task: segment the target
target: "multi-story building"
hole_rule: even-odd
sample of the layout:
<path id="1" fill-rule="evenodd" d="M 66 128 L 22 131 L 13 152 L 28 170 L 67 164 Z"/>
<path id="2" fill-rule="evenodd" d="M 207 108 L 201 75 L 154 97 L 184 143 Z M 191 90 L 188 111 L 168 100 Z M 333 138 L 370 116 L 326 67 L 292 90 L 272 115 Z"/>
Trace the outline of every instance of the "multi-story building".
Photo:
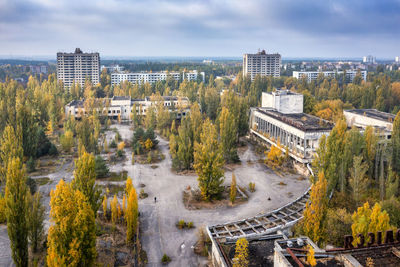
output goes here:
<path id="1" fill-rule="evenodd" d="M 57 79 L 62 81 L 65 88 L 70 88 L 74 82 L 82 87 L 84 86 L 86 79 L 88 79 L 94 84 L 98 84 L 100 75 L 100 58 L 99 53 L 84 53 L 78 48 L 76 48 L 74 53 L 63 53 L 61 52 L 57 53 Z"/>
<path id="2" fill-rule="evenodd" d="M 359 71 L 363 80 L 366 81 L 367 75 L 367 71 L 363 70 L 348 70 L 344 71 L 293 71 L 293 77 L 297 78 L 298 79 L 305 77 L 307 78 L 308 82 L 310 82 L 317 79 L 320 74 L 321 74 L 325 77 L 336 77 L 339 75 L 345 75 L 345 78 L 346 82 L 352 82 L 358 73 Z"/>
<path id="3" fill-rule="evenodd" d="M 376 62 L 376 58 L 374 56 L 370 55 L 366 56 L 364 56 L 363 59 L 363 63 L 370 64 L 375 64 Z"/>
<path id="4" fill-rule="evenodd" d="M 118 65 L 113 65 L 109 66 L 101 65 L 100 71 L 101 70 L 102 72 L 104 68 L 105 69 L 109 71 L 110 72 L 122 72 L 124 70 L 124 66 L 121 66 L 117 64 Z"/>
<path id="5" fill-rule="evenodd" d="M 111 73 L 111 85 L 117 85 L 124 81 L 128 81 L 132 83 L 142 84 L 145 83 L 154 83 L 158 81 L 162 81 L 168 79 L 166 78 L 171 77 L 177 81 L 185 79 L 189 81 L 196 80 L 198 79 L 198 74 L 202 75 L 203 82 L 205 78 L 205 72 L 198 73 L 196 70 L 188 72 L 184 72 L 182 76 L 180 72 L 149 72 L 127 73 Z"/>
<path id="6" fill-rule="evenodd" d="M 47 71 L 47 66 L 45 65 L 32 65 L 28 66 L 30 67 L 30 72 L 32 72 L 34 74 L 47 74 L 48 70 Z"/>
<path id="7" fill-rule="evenodd" d="M 396 56 L 395 59 L 395 63 L 400 63 L 400 57 L 398 56 Z"/>
<path id="8" fill-rule="evenodd" d="M 311 115 L 303 113 L 303 95 L 291 92 L 287 90 L 278 90 L 275 92 L 262 94 L 262 108 L 251 108 L 250 115 L 250 133 L 252 137 L 262 142 L 279 147 L 284 153 L 287 147 L 290 156 L 294 159 L 301 163 L 310 163 L 319 145 L 319 140 L 322 135 L 328 135 L 335 124 Z"/>
<path id="9" fill-rule="evenodd" d="M 244 77 L 249 76 L 253 81 L 255 77 L 257 75 L 265 76 L 280 77 L 281 59 L 281 55 L 277 53 L 273 54 L 267 54 L 264 49 L 256 54 L 244 54 L 243 59 L 243 73 Z"/>
<path id="10" fill-rule="evenodd" d="M 185 116 L 189 111 L 189 100 L 187 97 L 163 96 L 160 98 L 147 96 L 143 99 L 133 99 L 129 96 L 115 96 L 111 98 L 97 99 L 97 106 L 99 106 L 98 110 L 103 115 L 113 119 L 120 119 L 125 121 L 131 119 L 131 115 L 134 109 L 136 110 L 136 115 L 145 116 L 149 108 L 154 106 L 156 109 L 161 100 L 163 106 L 167 108 L 171 112 L 175 112 L 175 119 L 180 119 Z M 84 115 L 90 113 L 85 108 L 85 100 L 74 100 L 65 106 L 65 112 L 66 116 L 74 116 L 75 119 L 80 119 Z"/>

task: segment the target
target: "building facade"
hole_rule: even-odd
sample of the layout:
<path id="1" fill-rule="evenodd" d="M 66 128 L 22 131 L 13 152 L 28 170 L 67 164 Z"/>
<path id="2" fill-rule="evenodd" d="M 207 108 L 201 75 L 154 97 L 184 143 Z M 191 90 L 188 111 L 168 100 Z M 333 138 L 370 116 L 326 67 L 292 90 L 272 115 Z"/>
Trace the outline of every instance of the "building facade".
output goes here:
<path id="1" fill-rule="evenodd" d="M 284 153 L 288 149 L 289 154 L 292 158 L 301 163 L 306 164 L 311 162 L 318 146 L 320 138 L 324 135 L 328 136 L 334 125 L 330 122 L 303 112 L 303 95 L 287 91 L 278 90 L 277 92 L 269 93 L 263 93 L 262 108 L 251 108 L 250 113 L 250 121 L 249 123 L 251 136 L 257 140 L 268 144 L 278 146 Z"/>
<path id="2" fill-rule="evenodd" d="M 300 79 L 304 77 L 306 77 L 309 83 L 310 82 L 316 80 L 317 80 L 318 76 L 322 73 L 324 77 L 335 77 L 339 75 L 344 75 L 345 72 L 345 78 L 346 82 L 353 82 L 354 79 L 358 73 L 359 71 L 363 80 L 366 81 L 367 77 L 367 71 L 363 70 L 357 71 L 359 70 L 348 70 L 346 71 L 297 71 L 293 71 L 293 77 Z"/>
<path id="3" fill-rule="evenodd" d="M 168 77 L 172 77 L 175 81 L 183 80 L 194 81 L 198 79 L 200 74 L 202 76 L 201 78 L 204 83 L 205 76 L 205 72 L 198 73 L 196 70 L 188 72 L 183 72 L 183 75 L 179 72 L 157 72 L 151 73 L 147 72 L 129 73 L 111 73 L 111 85 L 117 85 L 124 81 L 128 81 L 134 84 L 153 83 L 160 81 L 166 80 Z"/>
<path id="4" fill-rule="evenodd" d="M 86 79 L 88 79 L 94 84 L 98 84 L 100 80 L 100 58 L 99 53 L 84 53 L 77 47 L 74 53 L 57 53 L 57 79 L 62 81 L 64 85 L 64 88 L 70 88 L 74 82 L 82 87 L 84 86 Z"/>
<path id="5" fill-rule="evenodd" d="M 376 58 L 374 56 L 370 55 L 366 56 L 364 56 L 363 59 L 363 63 L 370 64 L 375 64 L 376 62 Z"/>
<path id="6" fill-rule="evenodd" d="M 243 59 L 243 73 L 244 77 L 249 76 L 253 81 L 255 77 L 257 75 L 265 76 L 280 77 L 281 59 L 281 55 L 277 53 L 273 54 L 267 54 L 264 49 L 256 54 L 244 54 Z"/>
<path id="7" fill-rule="evenodd" d="M 353 109 L 351 110 L 344 110 L 343 113 L 346 119 L 347 124 L 350 128 L 354 126 L 358 128 L 363 132 L 367 126 L 371 126 L 375 128 L 375 130 L 379 135 L 385 139 L 391 139 L 391 136 L 393 128 L 393 123 L 395 118 L 394 114 L 379 111 L 375 109 Z"/>
<path id="8" fill-rule="evenodd" d="M 185 116 L 189 111 L 189 107 L 190 103 L 188 97 L 163 96 L 159 99 L 151 97 L 146 97 L 143 99 L 132 99 L 128 96 L 115 96 L 111 98 L 98 99 L 98 106 L 102 107 L 98 109 L 99 113 L 101 109 L 101 114 L 112 119 L 117 119 L 119 118 L 124 121 L 130 121 L 132 114 L 135 109 L 137 115 L 144 116 L 146 115 L 148 109 L 153 106 L 156 108 L 161 100 L 163 106 L 167 108 L 170 112 L 174 112 L 176 115 L 175 119 L 180 119 Z M 65 106 L 65 113 L 66 117 L 70 116 L 74 116 L 75 119 L 79 119 L 84 115 L 88 114 L 89 111 L 85 110 L 85 100 L 74 100 Z"/>

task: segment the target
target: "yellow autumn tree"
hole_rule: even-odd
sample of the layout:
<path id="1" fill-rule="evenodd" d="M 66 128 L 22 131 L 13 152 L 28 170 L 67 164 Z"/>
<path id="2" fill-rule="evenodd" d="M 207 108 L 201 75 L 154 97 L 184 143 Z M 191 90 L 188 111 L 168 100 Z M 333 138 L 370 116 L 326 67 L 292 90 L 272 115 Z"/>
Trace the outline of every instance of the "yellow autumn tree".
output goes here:
<path id="1" fill-rule="evenodd" d="M 126 181 L 125 195 L 126 194 L 128 196 L 130 192 L 133 187 L 132 180 L 129 176 Z"/>
<path id="2" fill-rule="evenodd" d="M 307 258 L 307 262 L 311 267 L 312 265 L 312 267 L 317 265 L 317 263 L 315 257 L 315 252 L 311 245 L 308 245 Z"/>
<path id="3" fill-rule="evenodd" d="M 304 217 L 302 223 L 302 229 L 305 235 L 317 243 L 321 243 L 326 237 L 326 222 L 327 206 L 328 202 L 327 197 L 327 181 L 325 177 L 323 172 L 320 172 L 318 176 L 318 181 L 312 185 L 310 195 L 310 200 L 306 204 L 304 212 Z"/>
<path id="4" fill-rule="evenodd" d="M 153 147 L 153 141 L 152 143 L 151 139 L 148 138 L 145 142 L 145 147 L 148 151 L 149 150 Z"/>
<path id="5" fill-rule="evenodd" d="M 266 156 L 267 156 L 265 161 L 273 164 L 274 165 L 278 165 L 278 166 L 282 165 L 283 162 L 285 157 L 281 149 L 281 145 L 279 141 L 278 140 L 277 145 L 272 145 L 269 152 L 265 152 Z"/>
<path id="6" fill-rule="evenodd" d="M 107 220 L 108 202 L 106 194 L 105 194 L 102 202 L 103 214 L 103 215 L 105 219 L 106 220 Z"/>
<path id="7" fill-rule="evenodd" d="M 112 201 L 111 202 L 111 220 L 113 224 L 114 225 L 115 225 L 118 219 L 118 202 L 117 197 L 115 194 L 114 197 Z"/>
<path id="8" fill-rule="evenodd" d="M 123 151 L 125 147 L 125 142 L 123 141 L 119 143 L 117 147 L 117 149 Z"/>
<path id="9" fill-rule="evenodd" d="M 51 197 L 50 202 L 51 209 L 50 214 L 51 225 L 48 232 L 48 245 L 47 266 L 51 267 L 68 266 L 94 266 L 96 257 L 96 235 L 95 216 L 87 197 L 78 190 L 74 190 L 70 184 L 66 184 L 62 179 L 53 191 L 50 194 Z"/>
<path id="10" fill-rule="evenodd" d="M 126 211 L 126 196 L 124 193 L 122 203 L 122 210 L 125 217 Z"/>
<path id="11" fill-rule="evenodd" d="M 134 237 L 136 233 L 138 220 L 138 200 L 136 191 L 134 187 L 132 186 L 128 195 L 128 199 L 127 204 L 125 217 L 127 226 L 127 238 L 126 243 L 130 243 L 134 241 Z"/>
<path id="12" fill-rule="evenodd" d="M 53 123 L 50 119 L 48 123 L 47 122 L 46 130 L 46 134 L 48 135 L 52 135 L 54 131 L 54 128 Z"/>
<path id="13" fill-rule="evenodd" d="M 246 238 L 241 238 L 237 240 L 235 250 L 235 256 L 233 260 L 233 267 L 246 267 L 249 265 L 248 254 L 248 242 Z"/>
<path id="14" fill-rule="evenodd" d="M 369 232 L 376 233 L 380 231 L 384 232 L 392 228 L 390 225 L 390 220 L 389 216 L 387 212 L 381 209 L 381 207 L 377 202 L 371 210 L 368 202 L 365 202 L 363 206 L 359 207 L 355 213 L 352 216 L 353 223 L 351 227 L 352 229 L 352 234 L 354 239 L 353 244 L 355 246 L 359 243 L 360 239 L 357 234 L 362 234 L 365 238 L 365 242 L 370 242 L 368 234 Z"/>

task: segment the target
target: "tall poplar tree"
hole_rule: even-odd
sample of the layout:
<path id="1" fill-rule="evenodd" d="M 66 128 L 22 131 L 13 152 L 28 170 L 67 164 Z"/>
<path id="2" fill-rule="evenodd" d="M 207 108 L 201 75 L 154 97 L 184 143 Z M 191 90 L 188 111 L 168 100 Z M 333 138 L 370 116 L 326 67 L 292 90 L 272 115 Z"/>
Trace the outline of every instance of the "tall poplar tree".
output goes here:
<path id="1" fill-rule="evenodd" d="M 86 196 L 78 190 L 74 190 L 70 184 L 66 184 L 62 179 L 53 191 L 49 194 L 51 195 L 50 204 L 51 208 L 50 217 L 52 223 L 49 229 L 47 243 L 48 243 L 47 258 L 47 266 L 51 267 L 68 266 L 94 266 L 96 257 L 96 233 L 95 216 Z"/>
<path id="2" fill-rule="evenodd" d="M 18 158 L 13 158 L 8 161 L 7 176 L 7 180 L 5 193 L 6 203 L 7 229 L 10 241 L 13 261 L 17 267 L 23 267 L 28 266 L 28 227 L 26 217 L 28 210 L 27 192 L 25 169 L 20 159 Z"/>
<path id="3" fill-rule="evenodd" d="M 225 160 L 229 162 L 234 162 L 239 160 L 236 147 L 237 135 L 238 135 L 237 130 L 237 124 L 234 116 L 226 107 L 222 107 L 222 109 L 218 119 L 219 123 L 220 136 L 220 140 L 221 146 Z"/>
<path id="4" fill-rule="evenodd" d="M 95 159 L 93 155 L 86 152 L 83 152 L 81 156 L 75 161 L 75 165 L 74 178 L 72 182 L 73 188 L 82 192 L 87 198 L 91 206 L 96 217 L 97 215 L 97 211 L 101 204 L 101 191 L 95 183 L 96 176 L 95 165 Z"/>
<path id="5" fill-rule="evenodd" d="M 223 169 L 224 161 L 218 140 L 218 136 L 215 127 L 208 118 L 203 125 L 201 136 L 201 143 L 195 143 L 194 152 L 194 168 L 198 176 L 199 185 L 202 195 L 205 200 L 209 200 L 220 196 L 223 190 L 222 184 L 224 180 L 224 173 Z"/>

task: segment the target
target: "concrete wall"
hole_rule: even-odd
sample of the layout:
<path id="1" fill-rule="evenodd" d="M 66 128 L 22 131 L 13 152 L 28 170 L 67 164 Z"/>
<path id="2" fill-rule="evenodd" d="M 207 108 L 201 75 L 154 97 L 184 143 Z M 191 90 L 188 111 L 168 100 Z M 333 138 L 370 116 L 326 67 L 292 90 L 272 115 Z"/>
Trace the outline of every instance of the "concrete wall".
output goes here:
<path id="1" fill-rule="evenodd" d="M 343 111 L 344 115 L 346 118 L 347 125 L 351 127 L 352 125 L 364 128 L 368 127 L 366 126 L 385 127 L 388 131 L 392 131 L 393 125 L 393 123 L 388 121 L 384 121 L 361 115 L 346 111 Z"/>
<path id="2" fill-rule="evenodd" d="M 263 91 L 262 96 L 262 107 L 271 108 L 275 109 L 279 112 L 286 114 L 301 113 L 303 112 L 303 95 L 290 93 L 289 94 L 272 92 L 273 93 L 264 93 Z"/>

